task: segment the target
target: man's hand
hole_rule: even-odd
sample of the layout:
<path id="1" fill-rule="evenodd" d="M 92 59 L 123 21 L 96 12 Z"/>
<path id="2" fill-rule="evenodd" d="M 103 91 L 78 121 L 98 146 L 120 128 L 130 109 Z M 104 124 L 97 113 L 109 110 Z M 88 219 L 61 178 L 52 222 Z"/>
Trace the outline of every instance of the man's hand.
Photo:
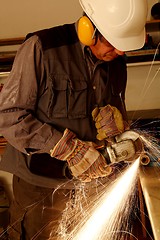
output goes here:
<path id="1" fill-rule="evenodd" d="M 51 156 L 56 158 L 60 160 L 66 160 L 71 171 L 73 176 L 76 177 L 82 181 L 88 182 L 95 178 L 102 177 L 109 175 L 112 171 L 111 167 L 107 165 L 106 161 L 102 154 L 99 153 L 95 148 L 93 143 L 91 142 L 87 142 L 79 140 L 74 133 L 67 129 L 66 129 L 61 139 L 51 151 Z"/>
<path id="2" fill-rule="evenodd" d="M 97 106 L 92 112 L 92 116 L 94 121 L 95 121 L 95 125 L 97 129 L 97 139 L 99 140 L 103 140 L 108 138 L 113 137 L 125 131 L 126 126 L 122 116 L 120 112 L 117 108 L 110 105 L 106 105 L 108 106 L 98 108 Z"/>

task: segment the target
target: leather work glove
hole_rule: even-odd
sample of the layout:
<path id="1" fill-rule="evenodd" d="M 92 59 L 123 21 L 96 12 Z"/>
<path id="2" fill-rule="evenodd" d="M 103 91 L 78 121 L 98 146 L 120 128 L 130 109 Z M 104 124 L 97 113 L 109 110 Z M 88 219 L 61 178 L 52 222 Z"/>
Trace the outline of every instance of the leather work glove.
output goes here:
<path id="1" fill-rule="evenodd" d="M 76 177 L 82 181 L 87 182 L 91 181 L 91 179 L 94 179 L 99 177 L 103 177 L 108 175 L 111 173 L 112 169 L 111 167 L 107 165 L 106 161 L 102 154 L 99 153 L 94 147 L 92 142 L 88 142 L 82 141 L 77 138 L 75 134 L 68 129 L 66 129 L 61 139 L 51 151 L 51 157 L 54 157 L 60 160 L 66 160 L 71 171 L 73 176 Z"/>
<path id="2" fill-rule="evenodd" d="M 98 140 L 102 140 L 110 138 L 122 133 L 123 132 L 125 131 L 126 126 L 124 125 L 128 124 L 124 122 L 122 115 L 118 109 L 117 108 L 110 105 L 106 105 L 105 107 L 96 107 L 92 112 L 92 117 L 95 122 L 95 125 L 97 129 L 97 133 L 98 133 L 96 137 Z"/>

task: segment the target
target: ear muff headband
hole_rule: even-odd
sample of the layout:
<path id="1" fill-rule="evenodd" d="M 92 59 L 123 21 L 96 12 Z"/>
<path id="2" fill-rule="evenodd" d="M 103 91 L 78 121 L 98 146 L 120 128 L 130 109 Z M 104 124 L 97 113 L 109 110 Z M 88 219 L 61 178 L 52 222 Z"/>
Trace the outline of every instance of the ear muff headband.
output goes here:
<path id="1" fill-rule="evenodd" d="M 93 39 L 94 34 L 94 30 L 95 31 L 92 23 L 87 16 L 84 16 L 80 18 L 78 24 L 78 35 L 80 42 L 81 42 L 85 45 L 89 46 L 94 45 L 95 41 L 94 37 Z"/>

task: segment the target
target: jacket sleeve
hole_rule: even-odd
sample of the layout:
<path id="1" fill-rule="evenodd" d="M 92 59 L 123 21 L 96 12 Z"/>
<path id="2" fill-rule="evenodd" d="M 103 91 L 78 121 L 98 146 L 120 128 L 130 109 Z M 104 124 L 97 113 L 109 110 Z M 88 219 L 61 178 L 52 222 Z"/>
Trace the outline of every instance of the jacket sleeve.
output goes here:
<path id="1" fill-rule="evenodd" d="M 49 153 L 50 149 L 58 142 L 62 135 L 63 134 L 58 131 L 52 126 L 42 122 L 36 118 L 36 104 L 38 100 L 38 94 L 39 86 L 43 80 L 44 72 L 43 53 L 41 49 L 41 45 L 39 41 L 37 36 L 33 36 L 27 40 L 22 44 L 17 52 L 11 71 L 7 80 L 0 94 L 0 132 L 6 139 L 10 144 L 20 151 L 27 154 L 34 153 Z"/>

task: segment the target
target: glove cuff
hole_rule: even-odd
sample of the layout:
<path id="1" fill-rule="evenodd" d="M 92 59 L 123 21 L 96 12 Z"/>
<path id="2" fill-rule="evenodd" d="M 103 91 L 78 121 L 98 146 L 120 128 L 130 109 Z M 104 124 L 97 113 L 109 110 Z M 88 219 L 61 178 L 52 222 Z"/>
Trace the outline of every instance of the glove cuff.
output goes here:
<path id="1" fill-rule="evenodd" d="M 54 148 L 50 150 L 50 156 L 53 157 L 54 157 L 61 160 L 67 160 L 65 159 L 69 156 L 67 155 L 71 155 L 74 150 L 75 150 L 76 146 L 73 141 L 73 140 L 76 136 L 75 134 L 68 129 L 65 129 L 64 133 L 62 137 L 54 147 Z"/>

